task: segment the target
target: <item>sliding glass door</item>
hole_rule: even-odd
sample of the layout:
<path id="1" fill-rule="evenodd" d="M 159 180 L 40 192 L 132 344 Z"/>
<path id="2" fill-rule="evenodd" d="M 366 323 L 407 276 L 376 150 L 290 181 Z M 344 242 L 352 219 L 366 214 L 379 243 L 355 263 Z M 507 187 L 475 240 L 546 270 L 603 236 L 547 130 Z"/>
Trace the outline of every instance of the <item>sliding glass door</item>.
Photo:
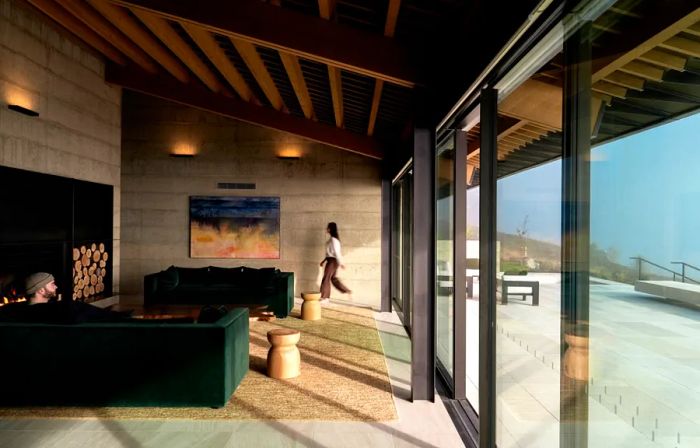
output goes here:
<path id="1" fill-rule="evenodd" d="M 391 247 L 392 258 L 391 269 L 391 286 L 392 300 L 398 315 L 410 332 L 411 324 L 411 307 L 413 279 L 413 252 L 412 248 L 413 234 L 413 171 L 409 167 L 392 183 L 392 224 Z"/>
<path id="2" fill-rule="evenodd" d="M 436 283 L 435 288 L 437 336 L 436 345 L 436 355 L 438 367 L 443 375 L 447 380 L 450 387 L 454 388 L 454 340 L 455 336 L 454 317 L 455 299 L 454 290 L 455 282 L 454 236 L 455 178 L 454 174 L 455 164 L 455 146 L 454 131 L 442 137 L 438 144 L 436 160 L 436 228 L 435 236 L 436 240 Z"/>

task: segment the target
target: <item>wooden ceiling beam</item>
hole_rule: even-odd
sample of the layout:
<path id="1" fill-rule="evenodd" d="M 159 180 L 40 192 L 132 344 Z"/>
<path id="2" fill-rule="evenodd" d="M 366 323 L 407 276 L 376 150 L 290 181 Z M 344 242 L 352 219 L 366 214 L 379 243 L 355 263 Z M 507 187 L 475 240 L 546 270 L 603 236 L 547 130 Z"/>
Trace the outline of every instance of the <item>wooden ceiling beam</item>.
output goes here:
<path id="1" fill-rule="evenodd" d="M 129 58 L 149 73 L 156 74 L 159 70 L 157 66 L 143 50 L 126 37 L 115 27 L 93 9 L 83 2 L 78 0 L 61 0 L 61 5 L 101 36 L 117 48 Z"/>
<path id="2" fill-rule="evenodd" d="M 231 39 L 232 43 L 244 61 L 254 77 L 256 81 L 271 104 L 274 109 L 280 111 L 288 111 L 280 94 L 263 61 L 256 49 L 254 45 L 246 41 L 235 39 Z"/>
<path id="3" fill-rule="evenodd" d="M 661 81 L 663 78 L 664 70 L 655 66 L 650 65 L 642 62 L 637 61 L 633 61 L 620 67 L 619 71 L 623 72 L 643 78 L 647 80 L 656 81 Z"/>
<path id="4" fill-rule="evenodd" d="M 376 80 L 375 85 L 369 117 L 367 135 L 371 136 L 373 135 L 376 124 L 381 97 L 383 89 L 384 82 L 381 80 Z"/>
<path id="5" fill-rule="evenodd" d="M 250 101 L 260 106 L 260 101 L 254 94 L 243 77 L 217 42 L 213 35 L 208 31 L 199 27 L 193 26 L 188 23 L 182 23 L 183 27 L 193 40 L 221 73 L 227 81 L 244 101 Z"/>
<path id="6" fill-rule="evenodd" d="M 659 45 L 662 48 L 668 49 L 692 57 L 700 58 L 700 43 L 696 41 L 686 38 L 678 36 L 672 38 L 665 41 Z"/>
<path id="7" fill-rule="evenodd" d="M 678 71 L 684 71 L 687 62 L 686 58 L 657 49 L 653 49 L 641 55 L 638 59 L 641 61 L 653 64 L 661 67 Z"/>
<path id="8" fill-rule="evenodd" d="M 645 80 L 636 76 L 625 73 L 618 71 L 616 71 L 604 78 L 604 81 L 626 88 L 640 91 L 644 89 Z"/>
<path id="9" fill-rule="evenodd" d="M 685 30 L 686 33 L 691 34 L 695 36 L 700 37 L 700 22 L 698 22 L 693 25 L 692 25 Z"/>
<path id="10" fill-rule="evenodd" d="M 342 79 L 340 70 L 336 67 L 328 65 L 329 82 L 336 126 L 340 128 L 344 127 L 344 111 L 343 102 Z M 318 0 L 320 14 L 323 19 L 328 20 L 332 17 L 335 12 L 335 0 Z"/>
<path id="11" fill-rule="evenodd" d="M 398 19 L 401 4 L 401 0 L 389 0 L 389 3 L 387 11 L 387 17 L 385 22 L 384 35 L 388 37 L 393 37 L 395 33 L 396 26 Z"/>
<path id="12" fill-rule="evenodd" d="M 336 0 L 318 0 L 319 12 L 320 15 L 323 19 L 330 20 L 334 13 L 335 9 Z"/>
<path id="13" fill-rule="evenodd" d="M 190 76 L 188 70 L 159 43 L 134 19 L 123 8 L 113 5 L 106 0 L 88 0 L 89 3 L 101 14 L 144 50 L 157 62 L 176 78 L 183 83 L 189 82 Z"/>
<path id="14" fill-rule="evenodd" d="M 178 34 L 167 21 L 159 16 L 137 9 L 131 11 L 178 57 L 211 91 L 227 94 L 227 90 L 218 79 L 215 75 L 192 49 Z"/>
<path id="15" fill-rule="evenodd" d="M 295 116 L 264 107 L 259 107 L 235 98 L 228 98 L 195 85 L 184 86 L 173 79 L 151 76 L 139 70 L 130 70 L 111 64 L 106 69 L 106 81 L 124 88 L 154 96 L 249 123 L 293 134 L 310 140 L 375 159 L 382 159 L 384 152 L 382 145 L 375 139 L 304 118 Z"/>
<path id="16" fill-rule="evenodd" d="M 141 9 L 178 22 L 188 22 L 216 33 L 295 55 L 303 58 L 410 88 L 420 84 L 418 76 L 419 64 L 414 63 L 415 53 L 390 38 L 275 6 L 256 0 L 239 0 L 223 4 L 216 0 L 200 0 L 196 2 L 181 0 L 109 0 L 113 3 L 133 9 Z"/>
<path id="17" fill-rule="evenodd" d="M 342 88 L 341 71 L 336 67 L 328 66 L 329 80 L 335 119 L 337 127 L 342 128 L 344 125 L 344 116 L 343 105 Z"/>
<path id="18" fill-rule="evenodd" d="M 297 57 L 293 55 L 282 52 L 280 52 L 279 55 L 296 95 L 305 117 L 311 119 L 316 119 L 311 98 Z"/>
<path id="19" fill-rule="evenodd" d="M 375 85 L 368 124 L 368 129 L 367 133 L 370 137 L 373 135 L 378 115 L 378 111 L 382 96 L 384 82 L 379 79 L 375 80 Z M 393 37 L 395 32 L 396 25 L 401 4 L 401 0 L 390 0 L 387 11 L 387 17 L 385 23 L 384 35 L 387 37 Z"/>
<path id="20" fill-rule="evenodd" d="M 127 65 L 127 60 L 123 55 L 105 39 L 94 31 L 80 20 L 60 6 L 52 0 L 28 0 L 28 2 L 52 19 L 109 59 L 110 60 L 120 65 Z"/>
<path id="21" fill-rule="evenodd" d="M 654 17 L 653 26 L 646 27 L 634 33 L 630 33 L 628 39 L 617 38 L 612 45 L 603 49 L 607 54 L 602 57 L 598 57 L 594 60 L 592 80 L 595 83 L 622 67 L 634 62 L 637 58 L 670 39 L 700 21 L 700 9 L 691 2 L 649 2 L 650 9 L 644 12 L 646 17 Z"/>

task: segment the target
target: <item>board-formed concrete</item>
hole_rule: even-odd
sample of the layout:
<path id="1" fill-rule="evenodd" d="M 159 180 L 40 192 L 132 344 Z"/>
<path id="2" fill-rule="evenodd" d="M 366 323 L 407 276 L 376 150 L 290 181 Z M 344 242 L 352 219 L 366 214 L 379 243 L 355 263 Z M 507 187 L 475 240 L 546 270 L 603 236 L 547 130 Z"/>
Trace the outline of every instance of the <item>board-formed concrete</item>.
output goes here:
<path id="1" fill-rule="evenodd" d="M 285 133 L 248 124 L 154 98 L 126 92 L 124 98 L 122 178 L 122 294 L 141 294 L 144 274 L 162 270 L 171 265 L 186 266 L 228 266 L 275 267 L 295 273 L 295 295 L 299 298 L 301 291 L 318 290 L 322 271 L 319 264 L 324 255 L 327 223 L 332 221 L 338 223 L 346 267 L 337 274 L 353 292 L 352 298 L 333 290 L 331 297 L 379 307 L 381 275 L 381 166 L 379 161 L 295 137 Z M 194 195 L 276 196 L 281 198 L 280 245 L 280 259 L 193 259 L 189 257 L 189 197 Z M 169 153 L 182 142 L 191 145 L 198 154 L 189 159 L 169 157 Z M 219 182 L 256 184 L 254 190 L 228 190 L 216 188 Z M 301 157 L 297 160 L 281 160 L 276 156 L 284 151 L 297 151 Z"/>
<path id="2" fill-rule="evenodd" d="M 121 89 L 104 83 L 104 64 L 101 58 L 76 39 L 58 28 L 55 24 L 20 0 L 0 0 L 0 165 L 110 185 L 114 186 L 114 237 L 112 254 L 114 291 L 118 291 L 120 267 L 120 245 Z M 31 118 L 7 109 L 6 104 L 18 104 L 39 112 L 39 117 Z"/>

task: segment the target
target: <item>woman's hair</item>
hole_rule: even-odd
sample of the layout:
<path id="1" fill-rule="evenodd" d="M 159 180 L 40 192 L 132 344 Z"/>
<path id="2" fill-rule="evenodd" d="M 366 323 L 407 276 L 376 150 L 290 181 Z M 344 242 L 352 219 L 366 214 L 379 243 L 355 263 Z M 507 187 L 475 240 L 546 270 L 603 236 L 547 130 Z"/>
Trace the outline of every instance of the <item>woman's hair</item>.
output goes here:
<path id="1" fill-rule="evenodd" d="M 328 223 L 327 227 L 331 236 L 339 240 L 340 240 L 338 231 L 337 226 L 335 222 L 331 222 L 329 223 Z"/>

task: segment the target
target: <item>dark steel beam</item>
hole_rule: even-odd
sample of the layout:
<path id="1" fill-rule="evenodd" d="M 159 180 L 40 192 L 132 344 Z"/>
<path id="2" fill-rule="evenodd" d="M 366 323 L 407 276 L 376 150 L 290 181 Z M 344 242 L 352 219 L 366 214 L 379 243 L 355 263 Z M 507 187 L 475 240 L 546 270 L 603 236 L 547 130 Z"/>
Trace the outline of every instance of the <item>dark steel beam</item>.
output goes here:
<path id="1" fill-rule="evenodd" d="M 414 211 L 413 216 L 413 300 L 411 308 L 413 313 L 413 324 L 411 330 L 412 356 L 411 382 L 412 400 L 427 400 L 434 401 L 435 381 L 435 351 L 434 284 L 435 280 L 434 271 L 435 260 L 434 255 L 435 236 L 433 223 L 434 219 L 434 184 L 435 180 L 433 147 L 434 135 L 427 129 L 414 129 L 413 168 L 414 172 L 413 183 Z"/>
<path id="2" fill-rule="evenodd" d="M 479 392 L 480 448 L 494 448 L 496 444 L 496 306 L 497 246 L 497 209 L 496 205 L 497 169 L 497 127 L 498 91 L 489 88 L 482 91 L 481 98 L 481 129 L 479 226 L 480 230 L 479 241 L 480 276 L 479 287 L 479 351 L 480 355 L 479 376 Z"/>

